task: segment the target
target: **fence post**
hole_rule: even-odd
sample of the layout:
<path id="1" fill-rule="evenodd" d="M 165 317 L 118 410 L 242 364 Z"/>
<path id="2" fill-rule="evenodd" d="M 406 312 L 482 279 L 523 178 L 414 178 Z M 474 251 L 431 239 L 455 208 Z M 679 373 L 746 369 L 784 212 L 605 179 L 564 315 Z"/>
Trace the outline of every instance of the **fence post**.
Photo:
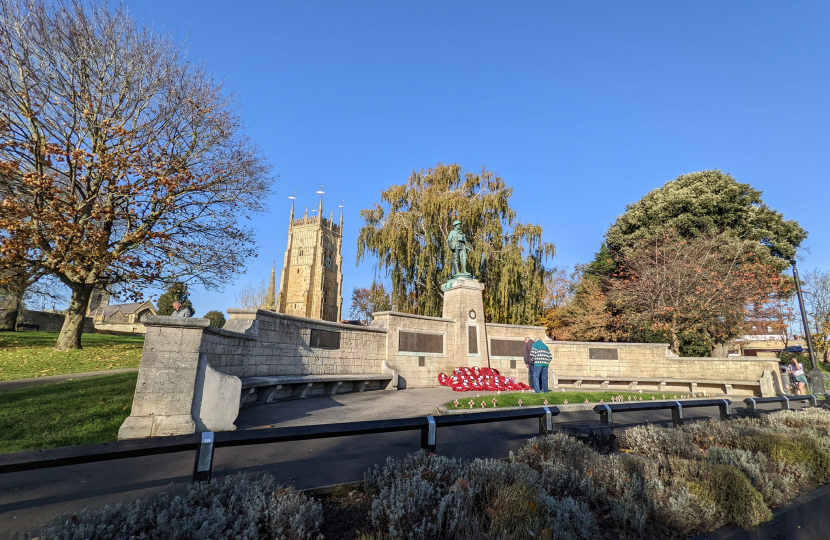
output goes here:
<path id="1" fill-rule="evenodd" d="M 421 429 L 421 449 L 429 451 L 431 453 L 437 453 L 437 447 L 436 424 L 433 416 L 428 416 L 426 417 L 428 425 Z"/>
<path id="2" fill-rule="evenodd" d="M 605 424 L 609 424 L 613 422 L 612 410 L 607 404 L 603 404 L 604 410 L 599 411 L 601 423 Z"/>
<path id="3" fill-rule="evenodd" d="M 549 408 L 547 406 L 542 408 L 545 412 L 544 415 L 539 418 L 539 434 L 544 435 L 549 434 L 552 430 L 552 414 Z"/>
<path id="4" fill-rule="evenodd" d="M 789 400 L 787 396 L 780 396 L 783 398 L 782 405 L 782 410 L 790 410 L 790 405 Z"/>
<path id="5" fill-rule="evenodd" d="M 196 457 L 194 465 L 194 469 L 192 478 L 192 482 L 203 481 L 209 482 L 211 478 L 215 438 L 213 432 L 203 432 L 201 435 L 201 441 L 196 450 Z"/>
<path id="6" fill-rule="evenodd" d="M 674 426 L 681 426 L 684 424 L 682 408 L 682 404 L 675 400 L 675 405 L 672 409 L 672 418 Z"/>
<path id="7" fill-rule="evenodd" d="M 719 405 L 720 419 L 723 420 L 727 420 L 730 413 L 730 403 L 725 399 L 722 400 L 723 403 Z"/>

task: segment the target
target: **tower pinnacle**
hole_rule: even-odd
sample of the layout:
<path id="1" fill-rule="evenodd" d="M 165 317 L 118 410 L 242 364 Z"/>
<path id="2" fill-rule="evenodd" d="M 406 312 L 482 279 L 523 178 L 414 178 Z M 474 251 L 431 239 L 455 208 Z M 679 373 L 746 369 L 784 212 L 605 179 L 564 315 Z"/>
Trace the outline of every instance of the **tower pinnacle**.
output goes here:
<path id="1" fill-rule="evenodd" d="M 275 273 L 275 260 L 272 267 L 272 271 L 268 288 L 263 302 L 259 309 L 272 311 L 276 311 L 276 296 Z"/>

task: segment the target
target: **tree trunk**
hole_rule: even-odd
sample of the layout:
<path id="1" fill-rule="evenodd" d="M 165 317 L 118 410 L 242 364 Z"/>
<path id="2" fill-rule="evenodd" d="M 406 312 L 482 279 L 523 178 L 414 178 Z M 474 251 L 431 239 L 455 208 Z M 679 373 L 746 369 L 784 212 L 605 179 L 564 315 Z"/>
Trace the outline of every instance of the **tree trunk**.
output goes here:
<path id="1" fill-rule="evenodd" d="M 81 343 L 81 337 L 83 330 L 83 325 L 93 287 L 92 285 L 84 285 L 74 289 L 72 295 L 62 328 L 55 347 L 58 351 L 65 351 L 82 348 Z"/>
<path id="2" fill-rule="evenodd" d="M 21 295 L 10 295 L 7 299 L 6 304 L 0 311 L 0 331 L 12 331 L 16 330 L 16 325 L 20 312 L 22 301 Z"/>

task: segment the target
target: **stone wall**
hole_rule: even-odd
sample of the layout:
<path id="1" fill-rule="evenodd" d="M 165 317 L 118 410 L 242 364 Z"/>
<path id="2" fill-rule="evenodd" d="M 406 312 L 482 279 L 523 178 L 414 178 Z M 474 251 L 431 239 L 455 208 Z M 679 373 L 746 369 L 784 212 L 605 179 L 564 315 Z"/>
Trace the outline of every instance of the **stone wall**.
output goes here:
<path id="1" fill-rule="evenodd" d="M 516 347 L 524 345 L 524 337 L 530 337 L 535 340 L 546 338 L 545 327 L 533 326 L 522 326 L 488 323 L 487 328 L 488 342 L 491 368 L 497 368 L 503 376 L 510 377 L 529 385 L 528 370 L 524 364 L 523 355 L 501 355 L 497 345 L 494 340 L 516 342 Z"/>
<path id="2" fill-rule="evenodd" d="M 675 379 L 686 381 L 702 381 L 696 386 L 700 392 L 712 391 L 722 393 L 724 384 L 734 385 L 737 393 L 752 394 L 752 388 L 757 386 L 765 371 L 771 374 L 780 389 L 778 361 L 745 357 L 737 358 L 682 358 L 671 355 L 667 344 L 594 343 L 572 342 L 562 342 L 547 340 L 553 359 L 549 370 L 561 380 L 570 381 L 577 377 L 640 380 L 638 388 L 646 390 L 659 390 L 659 380 Z M 667 383 L 663 390 L 674 392 L 690 392 L 689 384 L 675 384 Z M 627 389 L 629 384 L 624 380 L 617 382 L 609 380 L 609 389 Z M 615 355 L 617 359 L 601 358 Z M 600 358 L 591 358 L 593 349 L 593 355 Z M 708 384 L 703 381 L 714 381 Z"/>
<path id="3" fill-rule="evenodd" d="M 493 356 L 490 343 L 494 339 L 509 339 L 523 343 L 524 337 L 543 338 L 545 334 L 545 327 L 509 325 L 486 323 L 486 333 L 482 331 L 482 323 L 467 321 L 464 329 L 469 333 L 469 327 L 475 325 L 477 329 L 478 353 L 469 354 L 469 335 L 462 332 L 460 340 L 454 330 L 458 323 L 454 320 L 391 312 L 374 313 L 372 326 L 387 330 L 385 354 L 390 367 L 398 372 L 400 388 L 431 387 L 438 386 L 437 378 L 439 373 L 451 374 L 455 367 L 472 366 L 487 366 L 498 369 L 502 375 L 528 383 L 528 373 L 521 354 L 516 357 L 505 357 Z M 401 351 L 400 332 L 432 334 L 444 336 L 442 352 L 416 351 Z"/>
<path id="4" fill-rule="evenodd" d="M 386 331 L 380 328 L 359 326 L 309 319 L 267 311 L 228 308 L 229 319 L 222 329 L 207 328 L 203 334 L 201 350 L 206 356 L 211 366 L 221 372 L 239 377 L 281 375 L 362 374 L 381 373 L 381 364 L 385 357 Z M 326 338 L 326 332 L 339 334 L 339 348 L 331 348 L 322 343 L 317 346 L 311 341 L 313 331 L 315 338 Z M 238 333 L 247 334 L 255 339 L 241 339 Z"/>
<path id="5" fill-rule="evenodd" d="M 50 312 L 39 311 L 21 310 L 18 320 L 18 324 L 36 324 L 40 326 L 39 331 L 59 332 L 63 325 L 65 317 L 63 314 Z M 85 316 L 83 331 L 90 333 L 95 331 L 92 319 Z"/>
<path id="6" fill-rule="evenodd" d="M 398 380 L 399 388 L 428 387 L 437 386 L 437 375 L 442 372 L 450 373 L 454 366 L 457 347 L 467 344 L 457 344 L 452 338 L 452 331 L 455 326 L 455 321 L 441 318 L 390 312 L 374 313 L 371 328 L 382 329 L 385 333 L 383 350 L 384 358 L 392 369 L 398 372 Z M 442 349 L 439 353 L 434 349 L 430 351 L 401 351 L 401 332 L 431 336 L 442 336 Z"/>

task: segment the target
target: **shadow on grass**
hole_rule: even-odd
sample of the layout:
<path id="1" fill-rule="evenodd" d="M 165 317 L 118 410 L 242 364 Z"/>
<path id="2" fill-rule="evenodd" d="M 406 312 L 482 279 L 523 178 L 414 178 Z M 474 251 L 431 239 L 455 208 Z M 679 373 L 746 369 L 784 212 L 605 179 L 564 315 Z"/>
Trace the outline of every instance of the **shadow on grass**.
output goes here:
<path id="1" fill-rule="evenodd" d="M 0 453 L 6 453 L 65 446 L 116 441 L 119 427 L 130 413 L 137 377 L 136 372 L 87 378 L 23 389 L 0 392 L 0 432 L 3 436 L 0 440 Z"/>

